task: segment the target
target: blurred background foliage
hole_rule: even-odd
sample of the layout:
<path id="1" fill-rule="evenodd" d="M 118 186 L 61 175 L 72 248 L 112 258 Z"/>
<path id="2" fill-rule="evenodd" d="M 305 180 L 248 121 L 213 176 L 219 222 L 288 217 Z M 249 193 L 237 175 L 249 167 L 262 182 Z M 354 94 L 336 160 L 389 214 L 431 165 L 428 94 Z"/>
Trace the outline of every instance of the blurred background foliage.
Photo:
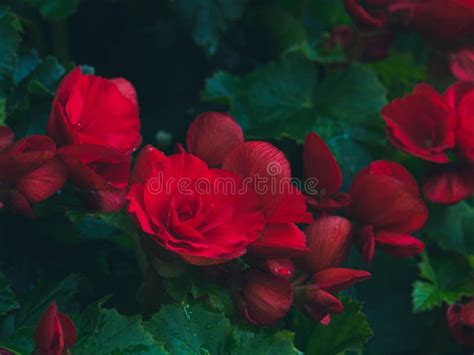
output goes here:
<path id="1" fill-rule="evenodd" d="M 2 0 L 0 6 L 0 120 L 14 129 L 18 136 L 35 133 L 43 133 L 55 88 L 60 78 L 75 65 L 84 65 L 85 70 L 107 77 L 125 77 L 135 85 L 139 96 L 144 142 L 172 152 L 175 142 L 183 142 L 188 124 L 200 112 L 211 110 L 229 110 L 245 129 L 247 138 L 265 138 L 274 142 L 288 154 L 296 176 L 301 172 L 301 142 L 310 130 L 315 130 L 326 139 L 341 166 L 347 187 L 356 171 L 374 159 L 392 159 L 403 163 L 416 173 L 420 170 L 418 162 L 397 151 L 387 143 L 379 111 L 388 100 L 411 91 L 416 82 L 427 81 L 443 90 L 451 80 L 440 80 L 428 63 L 433 51 L 414 33 L 398 33 L 389 57 L 381 61 L 359 63 L 347 57 L 341 48 L 326 45 L 333 26 L 352 23 L 339 0 Z M 361 345 L 371 337 L 364 354 L 445 354 L 459 351 L 451 341 L 446 327 L 444 302 L 451 303 L 474 293 L 472 282 L 474 218 L 470 201 L 445 209 L 432 208 L 432 219 L 423 236 L 429 241 L 427 253 L 419 260 L 398 260 L 379 254 L 370 269 L 374 279 L 351 290 L 348 294 L 362 301 L 375 337 L 367 327 L 359 304 L 346 305 L 347 312 L 335 319 L 332 328 L 322 328 L 294 313 L 282 326 L 296 331 L 295 345 L 307 354 L 330 354 L 350 350 L 360 352 Z M 0 258 L 3 271 L 0 275 L 0 316 L 23 305 L 15 319 L 4 319 L 0 335 L 5 337 L 34 317 L 41 305 L 26 307 L 32 300 L 57 298 L 64 311 L 77 311 L 79 306 L 65 297 L 80 290 L 77 298 L 82 305 L 111 294 L 107 302 L 126 315 L 139 311 L 135 299 L 141 276 L 132 253 L 128 236 L 133 230 L 122 215 L 89 215 L 74 204 L 71 192 L 66 190 L 60 195 L 36 207 L 40 219 L 26 222 L 3 211 L 0 216 Z M 170 299 L 179 300 L 181 293 L 192 289 L 191 298 L 206 296 L 214 309 L 225 311 L 230 300 L 213 285 L 190 276 L 156 285 L 158 289 L 166 289 Z M 134 329 L 134 338 L 146 343 L 146 331 L 114 311 L 104 310 L 99 303 L 88 310 L 88 316 Z M 244 332 L 234 338 L 252 348 L 269 334 L 251 335 Z M 166 324 L 166 317 L 179 317 L 174 309 L 165 309 L 156 324 Z M 366 268 L 355 251 L 347 264 L 353 267 Z M 336 345 L 331 349 L 316 340 L 322 335 Z M 280 339 L 292 351 L 291 336 L 282 333 Z M 94 354 L 94 344 L 82 344 L 82 348 Z"/>

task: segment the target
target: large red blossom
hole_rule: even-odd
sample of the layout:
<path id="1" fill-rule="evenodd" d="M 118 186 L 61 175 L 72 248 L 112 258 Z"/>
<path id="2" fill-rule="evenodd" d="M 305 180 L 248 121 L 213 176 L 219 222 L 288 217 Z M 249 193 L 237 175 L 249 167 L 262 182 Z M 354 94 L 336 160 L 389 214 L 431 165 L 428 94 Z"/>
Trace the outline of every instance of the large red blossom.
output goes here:
<path id="1" fill-rule="evenodd" d="M 340 193 L 339 191 L 342 185 L 342 174 L 338 164 L 334 157 L 325 143 L 316 133 L 312 132 L 306 136 L 304 145 L 303 156 L 305 187 L 305 191 L 310 197 L 307 201 L 308 205 L 318 210 L 331 210 L 347 206 L 350 201 L 349 195 L 345 193 Z"/>
<path id="2" fill-rule="evenodd" d="M 297 293 L 298 301 L 311 318 L 326 325 L 330 322 L 330 314 L 338 314 L 343 312 L 343 306 L 340 300 L 334 295 L 344 289 L 351 287 L 356 283 L 370 279 L 371 275 L 368 271 L 340 268 L 329 268 L 318 272 L 313 276 L 310 284 L 299 288 Z"/>
<path id="3" fill-rule="evenodd" d="M 30 204 L 40 202 L 48 198 L 62 188 L 65 183 L 67 176 L 67 170 L 63 164 L 56 156 L 56 147 L 53 141 L 47 136 L 35 135 L 21 139 L 5 147 L 0 153 L 0 200 L 9 204 L 17 211 L 26 215 L 32 215 Z M 4 139 L 5 143 L 13 139 L 13 135 L 9 134 L 3 135 L 9 137 Z M 4 128 L 4 133 L 8 133 Z"/>
<path id="4" fill-rule="evenodd" d="M 122 78 L 109 80 L 95 75 L 83 75 L 81 68 L 77 67 L 63 79 L 56 92 L 47 128 L 48 134 L 60 146 L 75 144 L 88 144 L 101 145 L 117 149 L 125 153 L 130 153 L 141 144 L 139 112 L 134 88 L 129 82 Z"/>
<path id="5" fill-rule="evenodd" d="M 236 173 L 245 179 L 249 186 L 253 187 L 262 200 L 266 223 L 262 238 L 252 244 L 251 249 L 254 253 L 267 257 L 287 257 L 301 255 L 308 251 L 304 234 L 300 230 L 295 223 L 311 223 L 312 217 L 306 210 L 305 198 L 297 188 L 291 184 L 291 169 L 288 161 L 281 151 L 269 143 L 260 141 L 249 141 L 241 144 L 234 148 L 226 157 L 222 166 L 226 170 Z"/>
<path id="6" fill-rule="evenodd" d="M 130 173 L 130 156 L 114 149 L 102 146 L 84 144 L 82 145 L 73 145 L 64 147 L 59 150 L 59 155 L 68 167 L 70 180 L 81 190 L 81 194 L 90 210 L 106 212 L 119 210 L 125 202 L 125 195 Z"/>
<path id="7" fill-rule="evenodd" d="M 128 195 L 129 205 L 128 210 L 146 234 L 154 241 L 165 248 L 176 253 L 189 263 L 201 265 L 218 264 L 242 256 L 250 244 L 256 240 L 264 225 L 264 217 L 261 211 L 260 201 L 253 190 L 243 188 L 243 179 L 237 175 L 220 169 L 209 169 L 205 162 L 188 153 L 180 153 L 167 157 L 151 146 L 143 148 L 135 164 L 132 174 L 130 191 Z M 226 189 L 237 189 L 231 192 Z"/>
<path id="8" fill-rule="evenodd" d="M 456 115 L 454 111 L 448 104 L 445 99 L 428 85 L 424 84 L 420 84 L 414 90 L 412 94 L 408 95 L 401 99 L 396 99 L 382 109 L 382 115 L 386 123 L 387 134 L 393 145 L 415 156 L 437 163 L 444 163 L 448 162 L 447 150 L 453 148 L 455 144 L 455 135 Z"/>
<path id="9" fill-rule="evenodd" d="M 474 300 L 470 300 L 470 301 L 464 304 L 455 304 L 448 307 L 447 313 L 447 317 L 449 328 L 454 339 L 460 344 L 467 347 L 467 348 L 474 349 Z"/>
<path id="10" fill-rule="evenodd" d="M 77 335 L 76 329 L 73 323 L 69 317 L 63 313 L 59 312 L 56 303 L 52 303 L 48 309 L 46 310 L 37 323 L 34 335 L 35 350 L 35 354 L 48 355 L 61 355 L 67 353 L 69 349 L 73 347 L 76 341 Z"/>
<path id="11" fill-rule="evenodd" d="M 417 231 L 423 227 L 428 217 L 428 209 L 419 196 L 419 191 L 416 182 L 409 172 L 399 164 L 387 161 L 377 161 L 372 163 L 358 174 L 354 180 L 350 191 L 352 202 L 350 213 L 360 226 L 355 241 L 366 261 L 371 262 L 375 253 L 376 244 L 389 254 L 401 257 L 413 256 L 422 252 L 425 244 L 409 234 Z"/>

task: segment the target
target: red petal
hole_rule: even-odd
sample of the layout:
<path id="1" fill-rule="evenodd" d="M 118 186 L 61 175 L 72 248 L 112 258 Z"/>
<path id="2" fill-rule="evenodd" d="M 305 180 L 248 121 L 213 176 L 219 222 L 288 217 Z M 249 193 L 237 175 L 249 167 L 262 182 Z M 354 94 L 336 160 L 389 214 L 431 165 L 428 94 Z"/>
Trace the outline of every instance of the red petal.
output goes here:
<path id="1" fill-rule="evenodd" d="M 448 168 L 436 171 L 427 179 L 423 186 L 423 192 L 426 199 L 432 202 L 446 204 L 453 204 L 465 199 L 474 193 L 474 169 L 467 167 L 453 166 Z"/>
<path id="2" fill-rule="evenodd" d="M 55 158 L 43 165 L 39 168 L 25 176 L 21 178 L 17 185 L 17 189 L 24 195 L 29 202 L 36 203 L 47 199 L 63 187 L 67 178 L 67 170 L 64 164 L 59 159 Z"/>
<path id="3" fill-rule="evenodd" d="M 348 288 L 352 286 L 356 283 L 370 279 L 371 275 L 368 271 L 340 268 L 331 268 L 319 272 L 313 276 L 312 282 L 319 287 L 324 290 L 331 293 L 336 293 L 344 289 Z"/>
<path id="4" fill-rule="evenodd" d="M 457 110 L 461 101 L 465 95 L 474 89 L 474 82 L 457 82 L 449 87 L 444 94 L 444 96 L 449 105 L 454 109 Z"/>
<path id="5" fill-rule="evenodd" d="M 374 257 L 375 253 L 375 237 L 372 225 L 366 225 L 356 234 L 355 239 L 355 243 L 359 250 L 364 260 L 369 264 L 371 263 Z"/>
<path id="6" fill-rule="evenodd" d="M 306 136 L 303 155 L 304 171 L 304 179 L 314 179 L 317 184 L 316 186 L 319 193 L 318 196 L 322 197 L 334 195 L 341 188 L 342 182 L 342 174 L 338 164 L 334 157 L 325 143 L 318 135 L 312 132 Z"/>
<path id="7" fill-rule="evenodd" d="M 425 246 L 423 242 L 409 235 L 405 234 L 398 233 L 386 231 L 379 231 L 375 233 L 375 240 L 376 244 L 389 254 L 399 257 L 407 257 L 414 256 L 420 254 L 424 250 Z"/>
<path id="8" fill-rule="evenodd" d="M 351 190 L 352 203 L 350 212 L 360 223 L 372 225 L 377 228 L 383 228 L 405 233 L 413 232 L 422 228 L 428 217 L 428 209 L 422 200 L 406 189 L 404 185 L 397 180 L 391 177 L 382 175 L 362 175 L 355 180 Z"/>
<path id="9" fill-rule="evenodd" d="M 330 317 L 330 313 L 334 313 L 337 314 L 343 312 L 343 306 L 340 300 L 334 296 L 315 285 L 305 286 L 305 297 L 303 306 L 307 313 L 314 321 L 319 322 L 324 325 L 328 325 L 331 321 Z"/>
<path id="10" fill-rule="evenodd" d="M 60 353 L 62 352 L 64 339 L 61 335 L 57 326 L 58 320 L 58 311 L 57 306 L 54 301 L 49 307 L 43 314 L 37 323 L 34 335 L 34 339 L 36 351 L 49 353 L 53 350 L 52 348 L 53 340 L 57 337 L 57 341 L 60 343 L 56 345 Z"/>
<path id="11" fill-rule="evenodd" d="M 474 163 L 474 90 L 470 90 L 463 96 L 459 103 L 458 110 L 459 120 L 457 130 L 457 148 L 461 155 L 466 158 L 472 163 Z"/>
<path id="12" fill-rule="evenodd" d="M 255 253 L 263 256 L 272 257 L 284 257 L 301 256 L 309 250 L 306 246 L 306 240 L 304 234 L 297 228 L 295 224 L 276 224 L 272 225 L 267 225 L 264 230 L 262 239 L 256 241 L 250 246 L 250 250 Z"/>
<path id="13" fill-rule="evenodd" d="M 67 350 L 73 347 L 76 342 L 77 338 L 77 333 L 76 328 L 74 324 L 70 318 L 66 315 L 66 314 L 59 312 L 57 314 L 62 330 L 64 338 L 64 350 Z"/>
<path id="14" fill-rule="evenodd" d="M 290 259 L 279 258 L 277 259 L 268 259 L 264 261 L 264 268 L 273 275 L 285 278 L 293 278 L 295 271 L 295 267 L 293 263 Z"/>
<path id="15" fill-rule="evenodd" d="M 29 203 L 25 197 L 20 193 L 17 191 L 9 191 L 7 194 L 7 199 L 9 204 L 11 204 L 12 209 L 18 213 L 30 218 L 33 218 L 34 216 L 33 212 Z"/>
<path id="16" fill-rule="evenodd" d="M 382 19 L 375 17 L 368 13 L 361 4 L 359 4 L 358 0 L 344 0 L 344 3 L 346 10 L 353 19 L 360 25 L 367 28 L 372 29 L 380 28 L 384 25 L 385 21 Z"/>
<path id="17" fill-rule="evenodd" d="M 290 165 L 283 152 L 278 149 L 269 143 L 260 141 L 243 142 L 232 150 L 226 157 L 222 165 L 223 169 L 231 171 L 245 178 L 251 178 L 250 184 L 262 198 L 263 203 L 266 215 L 271 216 L 282 204 L 282 202 L 286 197 L 283 192 L 288 190 L 291 185 L 291 172 Z"/>
<path id="18" fill-rule="evenodd" d="M 123 78 L 115 78 L 109 80 L 113 83 L 114 83 L 119 90 L 122 94 L 123 96 L 130 100 L 138 107 L 138 103 L 137 94 L 135 89 L 133 85 L 127 80 Z"/>
<path id="19" fill-rule="evenodd" d="M 86 190 L 82 190 L 80 193 L 83 200 L 84 200 L 88 210 L 98 212 L 116 212 L 121 209 L 125 202 L 125 190 L 112 190 L 108 191 Z"/>
<path id="20" fill-rule="evenodd" d="M 458 79 L 462 81 L 474 81 L 474 50 L 469 48 L 464 48 L 459 51 L 452 53 L 450 56 L 449 65 L 450 63 L 450 69 L 453 75 Z"/>
<path id="21" fill-rule="evenodd" d="M 354 180 L 353 184 L 355 184 L 357 179 L 361 176 L 368 175 L 385 175 L 397 179 L 400 183 L 404 184 L 407 190 L 418 196 L 420 195 L 419 187 L 415 179 L 407 169 L 401 165 L 397 163 L 390 161 L 382 160 L 378 160 L 373 162 L 367 167 L 363 169 L 359 172 Z"/>
<path id="22" fill-rule="evenodd" d="M 197 116 L 188 128 L 186 142 L 188 151 L 207 162 L 210 167 L 216 167 L 221 165 L 227 154 L 244 140 L 242 129 L 234 119 L 228 114 L 216 112 L 207 112 Z"/>
<path id="23" fill-rule="evenodd" d="M 139 154 L 135 161 L 133 169 L 130 180 L 130 184 L 139 183 L 144 183 L 149 176 L 153 168 L 161 161 L 165 160 L 166 156 L 160 151 L 151 145 L 147 145 L 141 149 Z"/>
<path id="24" fill-rule="evenodd" d="M 345 260 L 348 254 L 351 243 L 351 235 L 352 227 L 350 222 L 345 218 L 337 216 L 332 216 L 324 215 L 307 227 L 305 231 L 308 247 L 311 252 L 304 256 L 302 260 L 305 268 L 311 272 L 315 272 L 332 267 L 340 266 Z"/>
<path id="25" fill-rule="evenodd" d="M 12 143 L 14 138 L 14 134 L 13 131 L 6 127 L 2 126 L 0 126 L 0 150 L 2 150 L 4 149 Z"/>

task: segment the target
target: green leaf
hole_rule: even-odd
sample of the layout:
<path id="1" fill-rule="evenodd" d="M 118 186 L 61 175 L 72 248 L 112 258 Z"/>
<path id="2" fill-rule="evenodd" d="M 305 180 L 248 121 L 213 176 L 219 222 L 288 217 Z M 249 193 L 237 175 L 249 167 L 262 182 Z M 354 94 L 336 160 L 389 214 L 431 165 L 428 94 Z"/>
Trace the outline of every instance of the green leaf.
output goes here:
<path id="1" fill-rule="evenodd" d="M 288 331 L 283 331 L 275 332 L 269 329 L 259 329 L 255 330 L 235 328 L 233 333 L 234 349 L 229 353 L 232 355 L 245 355 L 249 354 L 262 355 L 297 355 L 302 353 L 296 349 L 293 343 L 294 338 L 294 334 Z"/>
<path id="2" fill-rule="evenodd" d="M 173 354 L 227 354 L 227 349 L 232 328 L 228 319 L 221 314 L 211 312 L 198 305 L 165 305 L 161 309 L 146 325 L 147 330 L 152 334 L 156 340 L 164 344 L 166 350 Z"/>
<path id="3" fill-rule="evenodd" d="M 80 0 L 23 0 L 25 3 L 38 9 L 44 19 L 49 20 L 53 20 L 55 21 L 64 19 L 68 17 L 76 12 L 80 2 Z"/>
<path id="4" fill-rule="evenodd" d="M 240 18 L 248 0 L 175 0 L 173 3 L 178 12 L 192 28 L 192 35 L 194 42 L 205 50 L 208 55 L 213 55 L 216 51 L 218 47 L 220 37 L 227 31 L 230 23 Z"/>
<path id="5" fill-rule="evenodd" d="M 0 317 L 11 311 L 19 308 L 19 304 L 17 302 L 14 294 L 10 287 L 9 283 L 4 274 L 0 270 Z"/>
<path id="6" fill-rule="evenodd" d="M 9 95 L 13 85 L 13 75 L 17 58 L 17 50 L 21 42 L 21 38 L 19 34 L 21 27 L 19 24 L 18 18 L 10 12 L 7 8 L 0 6 L 0 123 L 3 123 L 5 116 L 5 98 Z"/>
<path id="7" fill-rule="evenodd" d="M 360 64 L 353 64 L 346 68 L 337 70 L 328 74 L 316 89 L 315 108 L 319 115 L 341 120 L 352 123 L 370 118 L 379 113 L 381 109 L 387 102 L 386 96 L 387 92 L 373 71 L 366 67 Z"/>
<path id="8" fill-rule="evenodd" d="M 407 93 L 412 91 L 413 87 L 419 82 L 427 80 L 427 73 L 426 66 L 418 64 L 415 61 L 412 54 L 408 52 L 400 52 L 392 50 L 390 54 L 386 59 L 372 63 L 369 67 L 373 68 L 380 78 L 383 83 L 389 90 L 392 97 L 400 97 Z"/>
<path id="9" fill-rule="evenodd" d="M 420 312 L 430 310 L 445 303 L 450 304 L 457 302 L 463 297 L 474 296 L 474 285 L 473 278 L 474 274 L 467 260 L 455 254 L 447 254 L 433 255 L 430 257 L 425 253 L 422 257 L 422 261 L 418 264 L 421 280 L 416 281 L 413 285 L 412 299 L 414 312 Z"/>
<path id="10" fill-rule="evenodd" d="M 75 324 L 78 331 L 78 341 L 72 352 L 79 355 L 104 355 L 135 354 L 148 354 L 152 355 L 167 354 L 164 350 L 161 345 L 156 343 L 152 336 L 146 331 L 139 316 L 127 317 L 120 314 L 115 310 L 103 308 L 100 301 L 88 307 L 85 311 L 79 318 L 75 320 Z"/>
<path id="11" fill-rule="evenodd" d="M 331 315 L 331 323 L 327 326 L 316 324 L 309 339 L 305 348 L 305 354 L 310 355 L 333 355 L 344 351 L 361 349 L 363 346 L 373 334 L 367 321 L 367 318 L 363 312 L 361 303 L 349 298 L 343 298 L 344 310 L 342 314 L 336 315 Z"/>
<path id="12" fill-rule="evenodd" d="M 433 206 L 430 210 L 430 218 L 425 230 L 433 241 L 437 242 L 442 249 L 449 251 L 454 251 L 466 256 L 474 255 L 474 238 L 471 237 L 474 235 L 474 207 L 464 201 L 452 206 Z"/>

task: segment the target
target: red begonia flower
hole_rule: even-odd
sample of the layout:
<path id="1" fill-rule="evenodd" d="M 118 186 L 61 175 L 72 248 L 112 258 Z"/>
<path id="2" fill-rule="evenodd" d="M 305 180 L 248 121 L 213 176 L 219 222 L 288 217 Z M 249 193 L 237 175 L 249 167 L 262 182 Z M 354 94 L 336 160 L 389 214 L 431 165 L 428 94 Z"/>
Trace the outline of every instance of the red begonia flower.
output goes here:
<path id="1" fill-rule="evenodd" d="M 350 191 L 352 202 L 350 213 L 361 227 L 355 237 L 355 241 L 366 261 L 371 262 L 374 255 L 375 245 L 379 245 L 386 251 L 393 255 L 400 256 L 412 256 L 421 252 L 425 244 L 408 234 L 418 231 L 423 227 L 428 217 L 428 209 L 419 196 L 419 190 L 415 187 L 413 178 L 403 167 L 392 162 L 378 161 L 373 163 L 359 173 L 354 180 Z"/>
<path id="2" fill-rule="evenodd" d="M 75 325 L 68 316 L 58 311 L 56 303 L 52 303 L 38 321 L 34 335 L 35 350 L 35 354 L 48 355 L 62 355 L 75 345 L 77 335 Z"/>
<path id="3" fill-rule="evenodd" d="M 308 205 L 318 210 L 331 210 L 347 206 L 350 201 L 349 195 L 345 193 L 339 193 L 342 183 L 342 174 L 338 164 L 334 157 L 325 143 L 316 133 L 312 132 L 306 136 L 304 145 L 303 156 L 305 187 L 305 192 L 311 197 L 307 201 Z"/>
<path id="4" fill-rule="evenodd" d="M 302 265 L 306 270 L 314 273 L 324 269 L 340 266 L 345 260 L 348 254 L 351 244 L 351 237 L 352 227 L 350 221 L 343 217 L 335 216 L 323 215 L 306 228 L 305 233 L 310 252 L 301 258 Z"/>
<path id="5" fill-rule="evenodd" d="M 283 318 L 288 312 L 293 302 L 293 292 L 291 284 L 287 279 L 278 277 L 255 270 L 251 270 L 248 275 L 247 279 L 241 294 L 238 300 L 239 307 L 242 314 L 249 323 L 260 326 L 270 325 Z"/>
<path id="6" fill-rule="evenodd" d="M 187 148 L 190 153 L 195 155 L 207 162 L 210 167 L 216 167 L 220 166 L 229 152 L 244 141 L 242 129 L 236 121 L 228 114 L 217 112 L 207 112 L 196 117 L 189 127 L 187 133 L 186 142 Z"/>
<path id="7" fill-rule="evenodd" d="M 262 213 L 260 200 L 253 190 L 243 188 L 243 179 L 237 175 L 220 169 L 209 169 L 206 163 L 189 153 L 176 154 L 166 157 L 155 149 L 148 146 L 143 149 L 133 170 L 130 190 L 127 197 L 129 203 L 128 211 L 154 242 L 179 255 L 187 262 L 200 265 L 218 264 L 244 255 L 249 244 L 256 240 L 264 225 L 264 217 Z M 234 187 L 236 191 L 226 191 L 226 186 L 230 188 Z"/>
<path id="8" fill-rule="evenodd" d="M 384 107 L 381 113 L 386 123 L 387 134 L 392 144 L 398 148 L 408 153 L 426 160 L 438 163 L 446 163 L 449 159 L 445 151 L 455 147 L 455 135 L 456 115 L 454 111 L 447 103 L 443 97 L 434 90 L 428 84 L 419 84 L 414 90 L 412 94 L 408 95 L 401 99 L 396 99 Z"/>
<path id="9" fill-rule="evenodd" d="M 131 84 L 122 79 L 109 80 L 95 75 L 83 75 L 81 68 L 77 67 L 63 79 L 56 92 L 47 128 L 48 134 L 60 146 L 75 144 L 89 144 L 100 145 L 116 149 L 128 154 L 134 151 L 141 144 L 139 111 L 134 90 Z"/>

